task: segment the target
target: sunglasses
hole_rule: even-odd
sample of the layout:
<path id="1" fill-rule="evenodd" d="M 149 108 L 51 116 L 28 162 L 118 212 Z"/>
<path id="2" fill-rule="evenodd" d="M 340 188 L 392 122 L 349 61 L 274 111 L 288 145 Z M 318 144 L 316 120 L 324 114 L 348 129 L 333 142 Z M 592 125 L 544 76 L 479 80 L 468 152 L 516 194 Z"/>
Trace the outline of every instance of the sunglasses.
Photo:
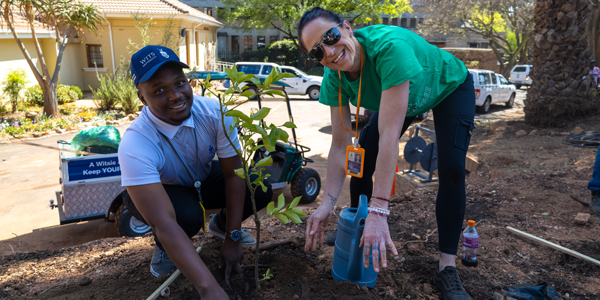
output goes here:
<path id="1" fill-rule="evenodd" d="M 322 37 L 318 43 L 308 52 L 308 58 L 316 62 L 320 62 L 324 57 L 325 52 L 322 46 L 323 44 L 328 45 L 333 45 L 337 43 L 341 38 L 341 34 L 338 28 L 336 28 L 343 24 L 341 22 L 334 27 L 330 28 Z"/>

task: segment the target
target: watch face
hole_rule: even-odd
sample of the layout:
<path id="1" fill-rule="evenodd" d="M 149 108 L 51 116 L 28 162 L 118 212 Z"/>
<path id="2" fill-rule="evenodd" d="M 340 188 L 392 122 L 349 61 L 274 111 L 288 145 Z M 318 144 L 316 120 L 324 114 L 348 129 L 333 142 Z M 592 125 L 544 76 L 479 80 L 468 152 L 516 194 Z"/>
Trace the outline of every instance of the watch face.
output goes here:
<path id="1" fill-rule="evenodd" d="M 237 230 L 233 230 L 232 232 L 231 230 L 231 238 L 233 241 L 237 241 L 241 239 L 241 232 Z"/>

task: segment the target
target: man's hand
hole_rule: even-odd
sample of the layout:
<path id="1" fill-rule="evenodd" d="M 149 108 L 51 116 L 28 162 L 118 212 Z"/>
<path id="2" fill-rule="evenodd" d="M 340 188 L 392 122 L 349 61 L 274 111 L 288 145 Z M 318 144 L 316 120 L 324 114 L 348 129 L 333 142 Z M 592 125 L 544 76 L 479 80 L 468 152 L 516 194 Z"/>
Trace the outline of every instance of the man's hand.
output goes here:
<path id="1" fill-rule="evenodd" d="M 372 254 L 374 268 L 375 272 L 379 272 L 379 260 L 381 256 L 382 267 L 387 268 L 386 248 L 386 244 L 390 247 L 394 255 L 397 256 L 398 254 L 389 232 L 389 227 L 387 221 L 387 217 L 384 217 L 370 213 L 366 220 L 360 247 L 364 246 L 363 251 L 363 260 L 365 269 L 369 267 L 369 255 Z"/>
<path id="2" fill-rule="evenodd" d="M 330 204 L 327 204 L 327 202 L 323 202 L 313 214 L 309 218 L 307 222 L 306 237 L 305 252 L 308 252 L 311 248 L 312 244 L 312 251 L 316 251 L 317 243 L 318 241 L 321 248 L 323 245 L 324 232 L 327 225 L 332 214 L 333 208 Z"/>
<path id="3" fill-rule="evenodd" d="M 226 267 L 225 278 L 226 283 L 229 285 L 229 281 L 231 273 L 233 266 L 237 271 L 238 274 L 243 281 L 243 272 L 241 266 L 243 262 L 243 250 L 240 241 L 235 242 L 229 238 L 226 238 L 221 248 L 220 253 L 220 263 L 219 268 Z"/>

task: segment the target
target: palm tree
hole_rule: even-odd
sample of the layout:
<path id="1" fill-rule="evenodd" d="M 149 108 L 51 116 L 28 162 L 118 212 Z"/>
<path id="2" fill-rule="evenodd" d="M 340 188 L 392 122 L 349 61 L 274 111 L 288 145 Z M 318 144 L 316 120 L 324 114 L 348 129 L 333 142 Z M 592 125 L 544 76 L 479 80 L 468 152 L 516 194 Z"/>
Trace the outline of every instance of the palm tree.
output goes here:
<path id="1" fill-rule="evenodd" d="M 57 88 L 63 54 L 68 43 L 79 34 L 83 33 L 84 28 L 95 34 L 98 32 L 98 28 L 102 23 L 101 15 L 95 7 L 83 4 L 75 0 L 0 0 L 0 13 L 5 23 L 11 31 L 16 42 L 26 59 L 43 92 L 44 108 L 45 115 L 60 116 L 57 98 Z M 35 31 L 34 22 L 40 22 L 55 32 L 58 54 L 53 74 L 50 74 L 49 69 L 43 55 L 41 47 Z M 29 25 L 35 49 L 40 67 L 38 68 L 16 31 L 14 26 L 16 18 L 24 18 Z"/>

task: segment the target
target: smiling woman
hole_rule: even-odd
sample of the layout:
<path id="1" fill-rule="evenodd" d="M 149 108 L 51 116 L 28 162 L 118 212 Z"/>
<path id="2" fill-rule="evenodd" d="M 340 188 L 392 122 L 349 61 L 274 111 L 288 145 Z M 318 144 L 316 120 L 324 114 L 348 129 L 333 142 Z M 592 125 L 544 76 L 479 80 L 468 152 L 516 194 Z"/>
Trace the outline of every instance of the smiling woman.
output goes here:
<path id="1" fill-rule="evenodd" d="M 335 13 L 316 7 L 304 13 L 298 25 L 299 38 L 302 51 L 313 61 L 321 63 L 325 69 L 318 101 L 331 107 L 332 143 L 328 159 L 328 178 L 324 191 L 327 198 L 310 217 L 307 223 L 305 251 L 314 250 L 318 241 L 322 245 L 325 229 L 347 174 L 352 176 L 350 186 L 352 207 L 357 207 L 360 194 L 370 198 L 371 208 L 389 214 L 387 210 L 398 153 L 398 139 L 416 117 L 433 109 L 435 120 L 436 143 L 439 162 L 439 187 L 436 209 L 438 225 L 440 260 L 432 281 L 448 299 L 472 299 L 463 288 L 454 262 L 465 211 L 465 159 L 473 126 L 475 99 L 472 77 L 462 62 L 451 54 L 430 44 L 413 32 L 396 26 L 374 25 L 354 31 L 348 21 L 342 21 Z M 386 246 L 397 256 L 397 251 L 391 238 L 386 216 L 368 214 L 361 241 L 365 258 L 372 253 L 374 271 L 379 272 L 379 257 L 383 268 L 387 267 Z M 349 103 L 375 112 L 360 134 L 351 131 Z M 363 151 L 360 162 L 350 161 L 346 153 Z M 357 174 L 349 172 L 350 164 L 363 164 L 364 172 Z M 325 239 L 330 244 L 336 241 L 335 231 Z M 366 269 L 369 265 L 368 258 L 364 263 Z"/>

